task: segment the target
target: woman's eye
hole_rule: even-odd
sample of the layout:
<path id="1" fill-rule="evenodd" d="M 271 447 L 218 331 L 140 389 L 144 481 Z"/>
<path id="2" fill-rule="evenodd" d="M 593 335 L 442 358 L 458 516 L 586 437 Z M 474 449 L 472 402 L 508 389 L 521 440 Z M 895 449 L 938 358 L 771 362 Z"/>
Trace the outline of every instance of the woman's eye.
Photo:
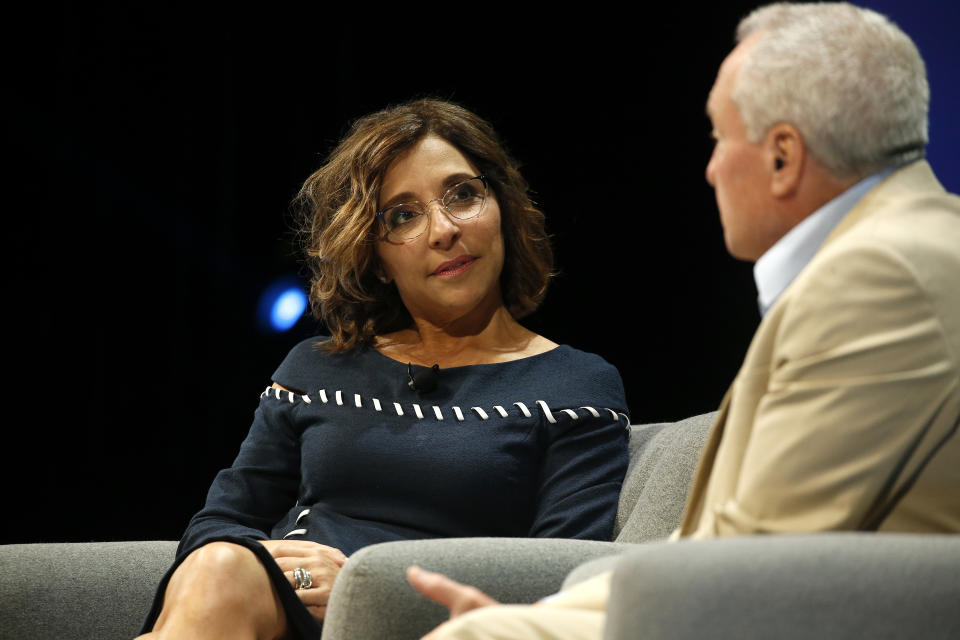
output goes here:
<path id="1" fill-rule="evenodd" d="M 404 207 L 397 207 L 389 211 L 388 219 L 389 225 L 393 227 L 401 226 L 412 221 L 418 214 L 415 210 Z"/>
<path id="2" fill-rule="evenodd" d="M 458 186 L 450 196 L 451 200 L 455 201 L 460 200 L 466 200 L 471 199 L 477 196 L 476 188 L 469 184 L 464 184 Z"/>

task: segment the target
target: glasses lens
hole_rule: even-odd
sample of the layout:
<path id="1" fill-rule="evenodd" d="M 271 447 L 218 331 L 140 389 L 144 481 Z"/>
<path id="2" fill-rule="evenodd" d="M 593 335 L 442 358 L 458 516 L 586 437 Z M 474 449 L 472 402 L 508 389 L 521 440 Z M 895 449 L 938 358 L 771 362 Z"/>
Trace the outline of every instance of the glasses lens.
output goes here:
<path id="1" fill-rule="evenodd" d="M 427 218 L 421 206 L 417 203 L 396 205 L 384 211 L 383 219 L 388 232 L 396 237 L 403 239 L 411 239 L 421 234 L 426 226 Z"/>
<path id="2" fill-rule="evenodd" d="M 454 217 L 460 219 L 466 219 L 478 216 L 484 207 L 486 190 L 483 180 L 478 177 L 457 184 L 444 195 L 442 202 L 445 209 Z"/>

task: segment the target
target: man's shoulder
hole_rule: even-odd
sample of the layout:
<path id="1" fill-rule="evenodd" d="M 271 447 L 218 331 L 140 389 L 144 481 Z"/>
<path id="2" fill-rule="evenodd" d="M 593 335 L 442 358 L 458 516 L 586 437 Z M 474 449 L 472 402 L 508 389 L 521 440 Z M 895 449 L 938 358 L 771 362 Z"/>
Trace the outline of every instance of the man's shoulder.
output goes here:
<path id="1" fill-rule="evenodd" d="M 960 270 L 960 198 L 946 193 L 928 190 L 913 198 L 905 194 L 876 200 L 874 211 L 859 211 L 860 219 L 821 248 L 768 314 L 759 330 L 774 340 L 782 357 L 847 349 L 850 345 L 871 335 L 878 343 L 895 339 L 895 334 L 907 341 L 922 327 L 928 327 L 928 344 L 955 354 L 960 353 L 960 288 L 955 283 Z"/>
<path id="2" fill-rule="evenodd" d="M 925 161 L 918 161 L 893 173 L 865 195 L 841 222 L 801 275 L 808 279 L 817 275 L 820 269 L 843 273 L 855 269 L 859 263 L 873 264 L 876 260 L 897 262 L 910 271 L 922 282 L 932 275 L 943 273 L 957 274 L 960 264 L 960 197 L 945 191 Z"/>
<path id="3" fill-rule="evenodd" d="M 863 232 L 871 227 L 860 223 L 868 221 L 898 227 L 910 227 L 916 235 L 935 233 L 940 227 L 956 232 L 960 227 L 960 196 L 947 192 L 938 180 L 928 162 L 918 161 L 894 172 L 866 194 L 850 213 L 851 223 L 849 228 Z"/>

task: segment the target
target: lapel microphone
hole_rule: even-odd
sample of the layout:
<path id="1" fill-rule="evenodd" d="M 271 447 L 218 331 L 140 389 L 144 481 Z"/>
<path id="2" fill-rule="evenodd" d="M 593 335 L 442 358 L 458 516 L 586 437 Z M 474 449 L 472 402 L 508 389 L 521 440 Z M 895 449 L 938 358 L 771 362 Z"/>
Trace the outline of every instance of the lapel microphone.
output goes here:
<path id="1" fill-rule="evenodd" d="M 437 387 L 438 379 L 439 365 L 435 364 L 431 367 L 422 369 L 414 374 L 411 363 L 408 363 L 408 380 L 407 384 L 411 389 L 420 393 L 428 393 L 432 391 Z"/>

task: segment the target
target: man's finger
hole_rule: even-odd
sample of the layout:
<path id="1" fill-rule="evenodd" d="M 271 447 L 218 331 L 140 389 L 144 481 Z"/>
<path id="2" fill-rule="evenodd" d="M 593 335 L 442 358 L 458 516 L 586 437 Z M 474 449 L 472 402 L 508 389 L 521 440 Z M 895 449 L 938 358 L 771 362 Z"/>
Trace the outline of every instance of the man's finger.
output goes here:
<path id="1" fill-rule="evenodd" d="M 450 608 L 464 586 L 441 574 L 424 570 L 417 566 L 410 566 L 407 571 L 407 579 L 415 589 L 428 598 Z"/>
<path id="2" fill-rule="evenodd" d="M 459 615 L 475 608 L 497 604 L 496 601 L 474 587 L 459 583 L 442 574 L 427 571 L 412 565 L 407 571 L 407 579 L 415 589 L 428 598 L 450 609 L 451 617 Z"/>

